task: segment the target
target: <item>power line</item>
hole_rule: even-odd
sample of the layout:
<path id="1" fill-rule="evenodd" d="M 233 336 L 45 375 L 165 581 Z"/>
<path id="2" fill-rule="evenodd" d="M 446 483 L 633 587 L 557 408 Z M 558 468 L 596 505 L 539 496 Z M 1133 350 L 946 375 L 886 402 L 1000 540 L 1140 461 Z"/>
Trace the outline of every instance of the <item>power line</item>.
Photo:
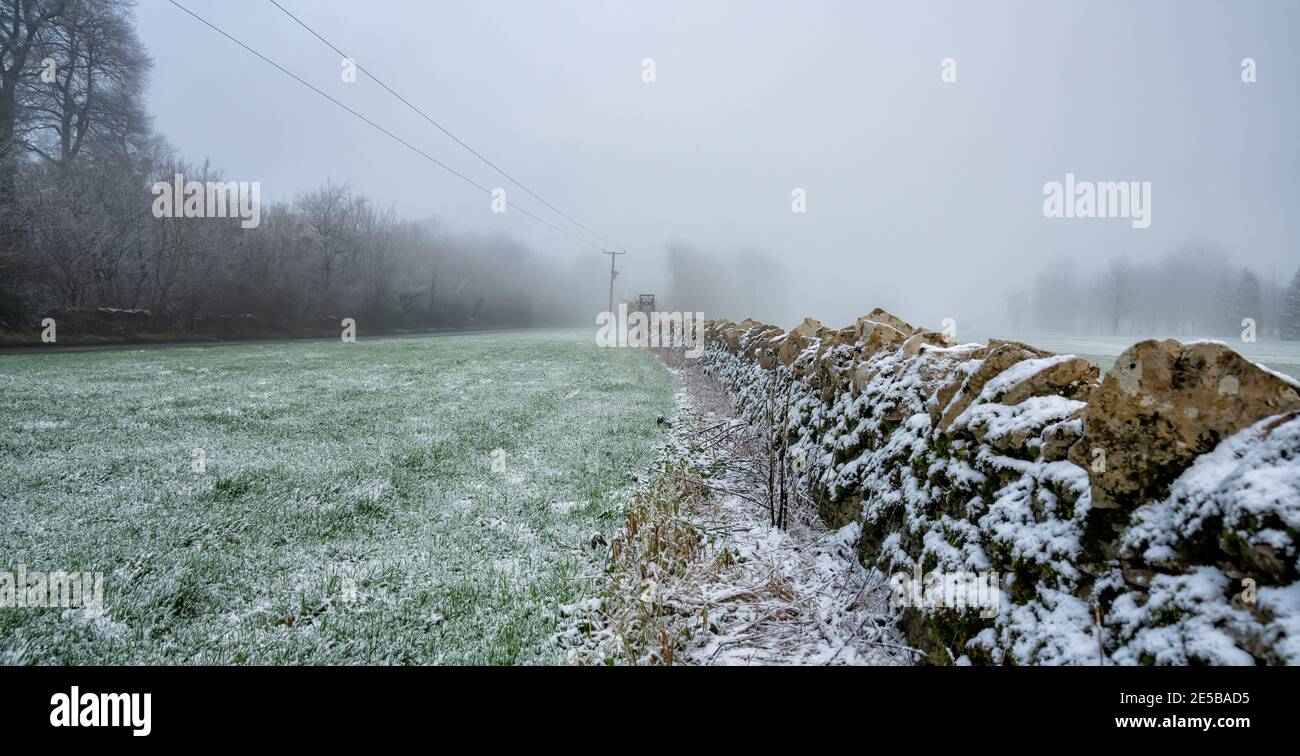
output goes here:
<path id="1" fill-rule="evenodd" d="M 288 10 L 276 0 L 267 0 L 273 5 L 339 55 L 353 63 L 357 69 L 369 76 L 373 81 L 409 108 L 487 165 L 530 195 L 539 202 L 593 237 L 617 248 L 622 248 L 618 244 L 602 236 L 559 209 L 523 184 L 473 148 L 394 90 L 382 80 L 324 37 L 314 29 Z"/>
<path id="2" fill-rule="evenodd" d="M 174 0 L 169 0 L 170 3 L 242 48 L 324 98 L 431 162 L 465 182 L 491 196 L 493 191 L 457 171 L 392 132 L 306 81 L 277 63 Z M 578 236 L 542 218 L 519 206 L 511 204 L 514 209 L 540 223 L 581 243 L 596 249 L 601 249 L 600 245 Z"/>

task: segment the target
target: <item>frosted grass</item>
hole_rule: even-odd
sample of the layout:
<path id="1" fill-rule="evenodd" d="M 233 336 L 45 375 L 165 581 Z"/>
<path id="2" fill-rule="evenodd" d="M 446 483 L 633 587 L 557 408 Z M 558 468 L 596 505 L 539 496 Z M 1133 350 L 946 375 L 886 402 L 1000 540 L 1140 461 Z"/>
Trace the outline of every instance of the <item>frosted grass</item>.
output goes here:
<path id="1" fill-rule="evenodd" d="M 563 654 L 552 642 L 558 606 L 583 599 L 589 590 L 584 552 L 594 531 L 608 532 L 631 471 L 650 460 L 661 430 L 656 420 L 673 408 L 672 377 L 642 349 L 597 349 L 588 331 L 536 331 L 413 338 L 18 355 L 0 356 L 0 387 L 6 408 L 0 420 L 0 569 L 103 571 L 106 613 L 95 620 L 74 609 L 0 609 L 0 662 L 49 664 L 500 664 L 561 662 Z M 192 470 L 195 448 L 204 449 L 205 472 Z M 504 469 L 492 471 L 491 453 L 504 450 Z"/>

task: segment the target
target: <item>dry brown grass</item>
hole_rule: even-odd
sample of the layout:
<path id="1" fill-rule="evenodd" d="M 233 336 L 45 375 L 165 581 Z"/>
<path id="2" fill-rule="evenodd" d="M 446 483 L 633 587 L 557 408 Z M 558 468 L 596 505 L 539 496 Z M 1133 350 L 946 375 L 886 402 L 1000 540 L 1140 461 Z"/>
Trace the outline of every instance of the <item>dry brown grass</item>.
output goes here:
<path id="1" fill-rule="evenodd" d="M 623 513 L 622 527 L 610 541 L 597 583 L 598 598 L 564 609 L 579 632 L 565 635 L 578 664 L 688 665 L 699 664 L 906 664 L 908 649 L 898 645 L 885 602 L 887 587 L 858 564 L 853 549 L 819 524 L 814 507 L 796 495 L 777 527 L 771 478 L 769 434 L 736 421 L 716 385 L 693 370 L 678 372 L 688 391 L 659 464 L 642 478 Z"/>
<path id="2" fill-rule="evenodd" d="M 684 608 L 672 602 L 671 586 L 696 565 L 703 551 L 705 536 L 685 513 L 709 495 L 709 489 L 683 466 L 665 465 L 658 475 L 634 493 L 622 527 L 610 543 L 610 559 L 606 574 L 608 579 L 605 606 L 605 622 L 619 640 L 622 661 L 637 664 L 674 664 L 679 640 L 672 628 L 672 615 Z"/>

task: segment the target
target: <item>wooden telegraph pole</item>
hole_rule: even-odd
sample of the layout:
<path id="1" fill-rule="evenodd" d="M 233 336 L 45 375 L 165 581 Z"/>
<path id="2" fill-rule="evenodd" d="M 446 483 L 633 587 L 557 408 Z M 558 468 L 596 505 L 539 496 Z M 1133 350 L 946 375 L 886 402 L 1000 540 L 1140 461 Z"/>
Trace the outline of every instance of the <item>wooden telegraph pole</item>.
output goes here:
<path id="1" fill-rule="evenodd" d="M 617 275 L 615 267 L 615 260 L 617 255 L 625 255 L 627 251 L 609 250 L 602 250 L 602 253 L 610 255 L 611 259 L 610 278 L 609 297 L 608 312 L 613 313 L 613 301 L 614 281 Z"/>

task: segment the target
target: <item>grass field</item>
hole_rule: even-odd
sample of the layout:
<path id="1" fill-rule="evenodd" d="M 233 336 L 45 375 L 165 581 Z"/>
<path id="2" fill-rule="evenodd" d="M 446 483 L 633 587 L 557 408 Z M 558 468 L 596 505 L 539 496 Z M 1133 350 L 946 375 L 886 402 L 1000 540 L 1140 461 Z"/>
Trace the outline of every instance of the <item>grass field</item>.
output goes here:
<path id="1" fill-rule="evenodd" d="M 642 349 L 598 349 L 587 331 L 535 331 L 413 338 L 0 356 L 0 390 L 5 398 L 0 427 L 0 568 L 104 572 L 106 614 L 93 620 L 77 609 L 0 608 L 0 661 L 9 663 L 98 664 L 542 663 L 563 661 L 552 641 L 558 607 L 587 594 L 583 552 L 594 532 L 612 530 L 617 500 L 662 433 L 656 419 L 672 410 L 672 377 Z M 194 449 L 203 449 L 205 471 L 193 470 Z"/>

